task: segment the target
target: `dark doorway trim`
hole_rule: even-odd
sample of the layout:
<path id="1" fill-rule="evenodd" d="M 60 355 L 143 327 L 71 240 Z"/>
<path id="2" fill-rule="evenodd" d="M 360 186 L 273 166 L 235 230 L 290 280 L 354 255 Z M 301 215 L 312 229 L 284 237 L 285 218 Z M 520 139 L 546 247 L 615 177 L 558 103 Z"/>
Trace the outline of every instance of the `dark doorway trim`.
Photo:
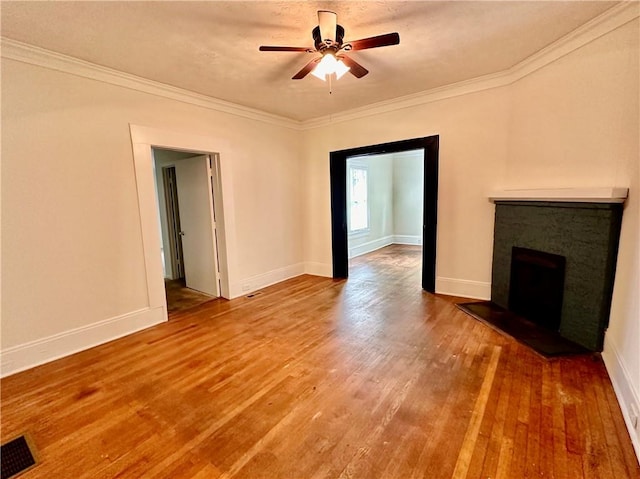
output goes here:
<path id="1" fill-rule="evenodd" d="M 330 174 L 333 274 L 333 278 L 348 278 L 347 206 L 346 201 L 346 166 L 348 157 L 374 155 L 422 149 L 424 162 L 423 235 L 422 288 L 430 292 L 435 292 L 436 237 L 437 229 L 438 159 L 439 149 L 439 135 L 419 138 L 338 151 L 330 153 Z"/>

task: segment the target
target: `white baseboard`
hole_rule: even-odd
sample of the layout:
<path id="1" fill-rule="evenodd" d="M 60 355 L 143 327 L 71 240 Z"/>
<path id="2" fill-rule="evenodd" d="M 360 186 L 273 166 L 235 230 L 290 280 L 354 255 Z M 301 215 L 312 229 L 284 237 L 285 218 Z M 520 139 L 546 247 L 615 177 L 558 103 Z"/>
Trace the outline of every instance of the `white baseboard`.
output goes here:
<path id="1" fill-rule="evenodd" d="M 393 236 L 390 235 L 353 247 L 349 247 L 348 252 L 349 259 L 369 253 L 390 245 L 393 244 Z"/>
<path id="2" fill-rule="evenodd" d="M 167 316 L 164 308 L 143 309 L 60 333 L 3 350 L 0 354 L 0 376 L 5 377 L 34 367 L 96 346 L 166 321 Z"/>
<path id="3" fill-rule="evenodd" d="M 458 279 L 441 277 L 436 277 L 436 293 L 441 294 L 460 297 L 484 300 L 489 300 L 491 296 L 491 282 L 484 282 Z"/>
<path id="4" fill-rule="evenodd" d="M 638 391 L 635 389 L 629 373 L 613 341 L 610 340 L 608 335 L 605 335 L 604 348 L 602 355 L 604 362 L 610 378 L 628 430 L 637 457 L 640 462 L 640 423 L 634 430 L 631 417 L 632 406 L 635 407 L 636 414 L 640 414 L 640 403 Z M 636 419 L 640 422 L 640 418 Z"/>
<path id="5" fill-rule="evenodd" d="M 333 268 L 332 264 L 319 263 L 315 262 L 305 262 L 304 266 L 304 270 L 305 274 L 315 275 L 316 276 L 329 277 L 333 277 Z"/>
<path id="6" fill-rule="evenodd" d="M 263 288 L 300 275 L 305 273 L 305 263 L 298 263 L 247 278 L 234 284 L 231 289 L 231 299 L 246 295 Z"/>
<path id="7" fill-rule="evenodd" d="M 422 245 L 422 236 L 418 235 L 393 235 L 393 244 L 412 245 Z"/>

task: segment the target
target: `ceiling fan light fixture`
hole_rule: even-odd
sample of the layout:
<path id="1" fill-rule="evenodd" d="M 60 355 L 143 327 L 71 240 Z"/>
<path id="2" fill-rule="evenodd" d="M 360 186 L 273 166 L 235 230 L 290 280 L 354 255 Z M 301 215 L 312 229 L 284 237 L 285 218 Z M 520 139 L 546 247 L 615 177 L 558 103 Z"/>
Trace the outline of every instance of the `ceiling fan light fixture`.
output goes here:
<path id="1" fill-rule="evenodd" d="M 293 76 L 291 80 L 299 80 L 304 78 L 310 73 L 322 80 L 331 83 L 334 74 L 337 80 L 342 77 L 347 71 L 357 78 L 362 78 L 370 72 L 349 56 L 343 53 L 358 50 L 363 50 L 400 44 L 400 38 L 397 32 L 374 36 L 344 43 L 344 37 L 345 31 L 343 26 L 337 24 L 337 16 L 335 12 L 324 10 L 318 10 L 318 25 L 311 30 L 315 48 L 283 46 L 260 46 L 259 51 L 316 53 L 320 55 L 309 61 Z"/>
<path id="2" fill-rule="evenodd" d="M 344 63 L 341 59 L 336 62 L 335 72 L 337 79 L 341 78 L 342 76 L 350 70 L 350 69 L 351 68 L 344 64 Z"/>
<path id="3" fill-rule="evenodd" d="M 326 82 L 327 75 L 336 74 L 336 79 L 340 78 L 351 69 L 341 60 L 338 60 L 332 53 L 326 53 L 321 60 L 311 73 L 318 78 Z"/>

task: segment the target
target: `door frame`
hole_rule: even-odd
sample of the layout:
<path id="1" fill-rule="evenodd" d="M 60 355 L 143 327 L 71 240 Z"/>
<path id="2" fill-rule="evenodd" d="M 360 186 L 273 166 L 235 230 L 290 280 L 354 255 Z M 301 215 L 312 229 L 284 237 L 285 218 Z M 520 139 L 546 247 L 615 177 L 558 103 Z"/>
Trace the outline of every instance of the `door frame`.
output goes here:
<path id="1" fill-rule="evenodd" d="M 236 231 L 233 196 L 231 150 L 226 140 L 210 136 L 202 136 L 188 133 L 162 130 L 154 128 L 130 124 L 137 194 L 141 225 L 142 245 L 147 285 L 149 309 L 156 309 L 163 314 L 164 322 L 168 320 L 164 280 L 162 268 L 160 230 L 152 148 L 172 149 L 208 155 L 215 159 L 213 172 L 215 189 L 214 205 L 218 229 L 218 256 L 220 270 L 221 296 L 228 299 L 234 297 L 237 273 Z"/>
<path id="2" fill-rule="evenodd" d="M 333 278 L 348 278 L 348 240 L 346 191 L 347 187 L 347 158 L 355 156 L 365 156 L 395 153 L 412 150 L 422 150 L 424 163 L 423 222 L 422 275 L 422 289 L 435 293 L 436 267 L 437 209 L 438 187 L 439 134 L 430 137 L 417 138 L 332 152 L 330 154 L 330 180 Z"/>
<path id="3" fill-rule="evenodd" d="M 179 234 L 180 230 L 180 221 L 177 195 L 176 174 L 174 165 L 162 166 L 162 176 L 164 184 L 164 199 L 167 219 L 166 226 L 168 231 L 169 245 L 169 250 L 172 274 L 170 279 L 176 279 L 184 277 L 184 271 L 182 247 L 181 240 Z M 166 262 L 166 254 L 165 256 L 165 264 Z"/>

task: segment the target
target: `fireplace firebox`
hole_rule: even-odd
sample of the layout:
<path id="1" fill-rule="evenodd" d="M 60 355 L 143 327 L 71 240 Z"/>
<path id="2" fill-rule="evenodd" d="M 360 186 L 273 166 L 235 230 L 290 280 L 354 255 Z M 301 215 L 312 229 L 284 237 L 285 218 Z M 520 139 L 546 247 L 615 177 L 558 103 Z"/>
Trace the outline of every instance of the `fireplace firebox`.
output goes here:
<path id="1" fill-rule="evenodd" d="M 553 331 L 558 331 L 560 326 L 564 285 L 565 264 L 566 260 L 564 256 L 513 246 L 512 250 L 511 269 L 508 306 L 510 310 L 543 327 Z"/>

